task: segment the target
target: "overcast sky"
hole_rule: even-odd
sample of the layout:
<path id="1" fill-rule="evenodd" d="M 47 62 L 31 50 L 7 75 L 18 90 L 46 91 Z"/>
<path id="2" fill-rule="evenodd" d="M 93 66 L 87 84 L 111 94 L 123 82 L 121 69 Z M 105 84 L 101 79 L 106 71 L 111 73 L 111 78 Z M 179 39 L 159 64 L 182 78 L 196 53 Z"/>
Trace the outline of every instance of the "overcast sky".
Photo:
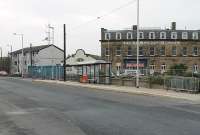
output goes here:
<path id="1" fill-rule="evenodd" d="M 21 45 L 20 38 L 13 35 L 14 32 L 23 33 L 25 39 L 24 46 L 27 47 L 32 42 L 34 46 L 47 43 L 41 41 L 46 37 L 46 27 L 48 23 L 52 24 L 55 28 L 55 43 L 58 47 L 63 48 L 63 24 L 66 23 L 67 27 L 67 53 L 70 54 L 74 53 L 76 49 L 83 48 L 87 53 L 100 54 L 100 28 L 115 29 L 119 29 L 130 28 L 134 24 L 136 24 L 136 2 L 124 8 L 95 21 L 82 25 L 80 25 L 107 13 L 116 8 L 129 2 L 131 0 L 0 0 L 0 45 L 3 49 L 4 55 L 8 53 L 8 49 L 7 44 L 13 44 L 13 50 L 20 49 Z M 200 19 L 199 15 L 200 0 L 141 0 L 141 15 L 140 19 L 142 27 L 160 27 L 162 28 L 169 27 L 172 21 L 176 21 L 179 29 L 196 29 L 200 29 Z M 76 29 L 71 29 L 79 25 L 80 27 Z"/>

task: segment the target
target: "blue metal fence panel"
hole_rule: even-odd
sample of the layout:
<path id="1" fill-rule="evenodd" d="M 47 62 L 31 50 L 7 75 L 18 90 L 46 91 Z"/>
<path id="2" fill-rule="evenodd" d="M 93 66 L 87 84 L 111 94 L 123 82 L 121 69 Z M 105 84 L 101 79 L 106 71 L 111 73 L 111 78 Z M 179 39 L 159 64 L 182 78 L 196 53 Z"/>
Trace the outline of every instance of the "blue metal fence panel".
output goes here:
<path id="1" fill-rule="evenodd" d="M 29 66 L 28 69 L 29 76 L 33 78 L 43 79 L 52 80 L 63 80 L 64 74 L 63 76 L 64 72 L 63 66 L 31 66 L 33 67 Z"/>

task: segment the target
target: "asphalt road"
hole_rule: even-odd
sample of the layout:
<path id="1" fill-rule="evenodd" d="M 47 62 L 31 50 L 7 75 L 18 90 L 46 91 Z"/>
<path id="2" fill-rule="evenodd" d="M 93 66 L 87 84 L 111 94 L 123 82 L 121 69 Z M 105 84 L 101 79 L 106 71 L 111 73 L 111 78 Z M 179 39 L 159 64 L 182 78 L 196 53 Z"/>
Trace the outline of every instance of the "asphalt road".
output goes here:
<path id="1" fill-rule="evenodd" d="M 148 96 L 145 96 L 121 93 L 109 92 L 98 90 L 77 87 L 73 87 L 53 84 L 33 83 L 30 81 L 26 81 L 8 78 L 0 78 L 0 135 L 200 135 L 200 105 L 190 101 L 168 98 Z"/>

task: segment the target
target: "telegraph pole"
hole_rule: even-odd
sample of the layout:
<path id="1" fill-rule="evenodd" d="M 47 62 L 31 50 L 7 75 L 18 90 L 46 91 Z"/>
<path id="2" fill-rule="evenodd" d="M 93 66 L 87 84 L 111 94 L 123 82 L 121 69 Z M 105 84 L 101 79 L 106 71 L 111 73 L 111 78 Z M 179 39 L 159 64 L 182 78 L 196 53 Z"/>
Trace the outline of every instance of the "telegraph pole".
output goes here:
<path id="1" fill-rule="evenodd" d="M 33 71 L 32 67 L 33 69 L 32 64 L 33 66 L 32 57 L 32 43 L 30 43 L 30 68 L 31 72 L 30 70 L 31 74 L 31 79 L 32 77 L 32 72 Z"/>
<path id="2" fill-rule="evenodd" d="M 66 81 L 66 24 L 64 24 L 64 60 L 63 64 L 64 72 L 64 81 Z"/>
<path id="3" fill-rule="evenodd" d="M 139 43 L 140 45 L 139 41 L 140 43 L 139 38 L 139 34 L 140 36 L 139 29 L 140 25 L 139 22 L 140 24 L 139 17 L 139 10 L 140 12 L 139 7 L 139 0 L 137 0 L 137 69 L 136 82 L 136 87 L 139 88 Z"/>

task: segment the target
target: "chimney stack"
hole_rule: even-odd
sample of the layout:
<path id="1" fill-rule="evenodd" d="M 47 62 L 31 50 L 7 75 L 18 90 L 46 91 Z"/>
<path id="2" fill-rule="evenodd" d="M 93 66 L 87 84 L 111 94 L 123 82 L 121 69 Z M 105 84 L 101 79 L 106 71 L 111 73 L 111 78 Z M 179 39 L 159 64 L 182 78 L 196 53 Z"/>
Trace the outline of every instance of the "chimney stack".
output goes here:
<path id="1" fill-rule="evenodd" d="M 176 22 L 172 22 L 171 25 L 171 30 L 176 30 Z"/>
<path id="2" fill-rule="evenodd" d="M 137 30 L 137 25 L 133 25 L 133 30 Z"/>

